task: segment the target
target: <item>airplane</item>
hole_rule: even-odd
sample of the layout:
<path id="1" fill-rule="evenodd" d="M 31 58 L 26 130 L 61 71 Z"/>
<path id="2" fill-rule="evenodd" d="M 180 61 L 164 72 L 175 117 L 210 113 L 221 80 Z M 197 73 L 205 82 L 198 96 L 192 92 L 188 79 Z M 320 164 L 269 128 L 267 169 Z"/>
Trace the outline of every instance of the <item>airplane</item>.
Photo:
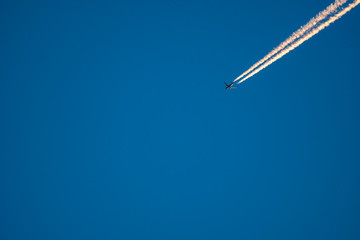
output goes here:
<path id="1" fill-rule="evenodd" d="M 225 89 L 230 89 L 235 88 L 237 87 L 233 87 L 234 82 L 233 82 L 230 84 L 229 85 L 225 82 L 224 82 L 226 86 Z"/>

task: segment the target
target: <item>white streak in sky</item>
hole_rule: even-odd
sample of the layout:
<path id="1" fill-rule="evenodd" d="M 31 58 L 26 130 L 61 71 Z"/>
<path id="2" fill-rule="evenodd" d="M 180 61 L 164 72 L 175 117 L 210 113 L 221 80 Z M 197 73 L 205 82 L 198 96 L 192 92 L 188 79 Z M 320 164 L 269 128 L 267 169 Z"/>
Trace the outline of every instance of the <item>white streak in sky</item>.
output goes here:
<path id="1" fill-rule="evenodd" d="M 339 10 L 342 5 L 348 1 L 346 0 L 336 0 L 334 3 L 327 7 L 324 11 L 320 12 L 317 16 L 309 21 L 306 25 L 302 27 L 294 33 L 287 39 L 276 48 L 259 61 L 237 78 L 233 82 L 237 81 L 242 82 L 254 75 L 268 66 L 288 53 L 312 37 L 338 19 L 344 15 L 353 8 L 359 4 L 360 4 L 360 0 L 356 0 L 345 8 L 341 10 Z M 326 21 L 322 22 L 324 19 L 328 19 Z M 245 77 L 246 74 L 250 74 Z M 240 78 L 244 77 L 243 79 Z"/>

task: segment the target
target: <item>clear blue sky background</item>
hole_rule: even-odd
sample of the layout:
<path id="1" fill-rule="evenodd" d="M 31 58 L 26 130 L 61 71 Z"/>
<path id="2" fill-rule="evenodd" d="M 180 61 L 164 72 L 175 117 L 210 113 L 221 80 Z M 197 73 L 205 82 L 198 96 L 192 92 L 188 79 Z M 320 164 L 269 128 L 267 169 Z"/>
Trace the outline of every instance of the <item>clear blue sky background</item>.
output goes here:
<path id="1" fill-rule="evenodd" d="M 360 239 L 360 203 L 360 78 L 360 6 L 306 43 L 232 91 L 224 91 L 224 81 L 230 82 L 329 4 L 333 0 L 183 1 L 4 1 L 0 6 L 0 240 L 38 239 L 277 239 Z"/>

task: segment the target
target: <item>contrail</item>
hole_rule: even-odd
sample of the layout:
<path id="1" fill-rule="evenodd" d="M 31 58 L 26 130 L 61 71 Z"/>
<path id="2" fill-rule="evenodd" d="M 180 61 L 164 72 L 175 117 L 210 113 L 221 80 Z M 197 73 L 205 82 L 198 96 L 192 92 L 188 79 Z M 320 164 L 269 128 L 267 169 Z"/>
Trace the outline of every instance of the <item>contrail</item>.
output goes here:
<path id="1" fill-rule="evenodd" d="M 286 40 L 262 59 L 241 75 L 232 82 L 240 80 L 238 83 L 242 82 L 254 75 L 271 64 L 285 55 L 312 37 L 338 19 L 360 3 L 360 0 L 356 0 L 345 8 L 339 11 L 340 6 L 347 2 L 347 0 L 337 0 L 323 11 L 319 13 L 316 17 L 309 21 L 306 25 L 302 27 L 294 33 Z M 322 23 L 320 22 L 325 19 L 327 18 L 329 19 Z M 251 73 L 244 78 L 240 79 L 249 73 Z M 320 23 L 320 25 L 316 25 Z"/>
<path id="2" fill-rule="evenodd" d="M 347 2 L 347 0 L 336 0 L 333 4 L 329 5 L 326 9 L 321 12 L 315 17 L 310 20 L 307 24 L 303 26 L 295 32 L 288 38 L 277 47 L 275 48 L 262 59 L 260 60 L 251 67 L 237 78 L 233 81 L 233 82 L 237 81 L 250 72 L 262 64 L 267 60 L 273 56 L 300 37 L 307 32 L 308 32 L 308 30 L 312 28 L 318 23 L 323 20 L 331 14 L 335 12 L 339 7 Z"/>

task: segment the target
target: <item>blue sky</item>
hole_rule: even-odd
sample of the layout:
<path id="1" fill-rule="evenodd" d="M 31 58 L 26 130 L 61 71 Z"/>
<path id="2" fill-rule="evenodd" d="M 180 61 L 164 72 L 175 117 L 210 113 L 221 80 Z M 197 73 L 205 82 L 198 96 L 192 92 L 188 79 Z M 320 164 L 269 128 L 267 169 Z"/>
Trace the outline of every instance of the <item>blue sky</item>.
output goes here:
<path id="1" fill-rule="evenodd" d="M 294 51 L 231 91 L 225 91 L 223 81 L 230 82 L 333 1 L 328 0 L 218 1 L 5 1 L 0 2 L 0 113 L 0 238 L 5 239 L 303 239 L 359 239 L 360 203 L 360 124 L 360 72 L 358 57 L 360 53 L 360 7 L 355 9 Z"/>

